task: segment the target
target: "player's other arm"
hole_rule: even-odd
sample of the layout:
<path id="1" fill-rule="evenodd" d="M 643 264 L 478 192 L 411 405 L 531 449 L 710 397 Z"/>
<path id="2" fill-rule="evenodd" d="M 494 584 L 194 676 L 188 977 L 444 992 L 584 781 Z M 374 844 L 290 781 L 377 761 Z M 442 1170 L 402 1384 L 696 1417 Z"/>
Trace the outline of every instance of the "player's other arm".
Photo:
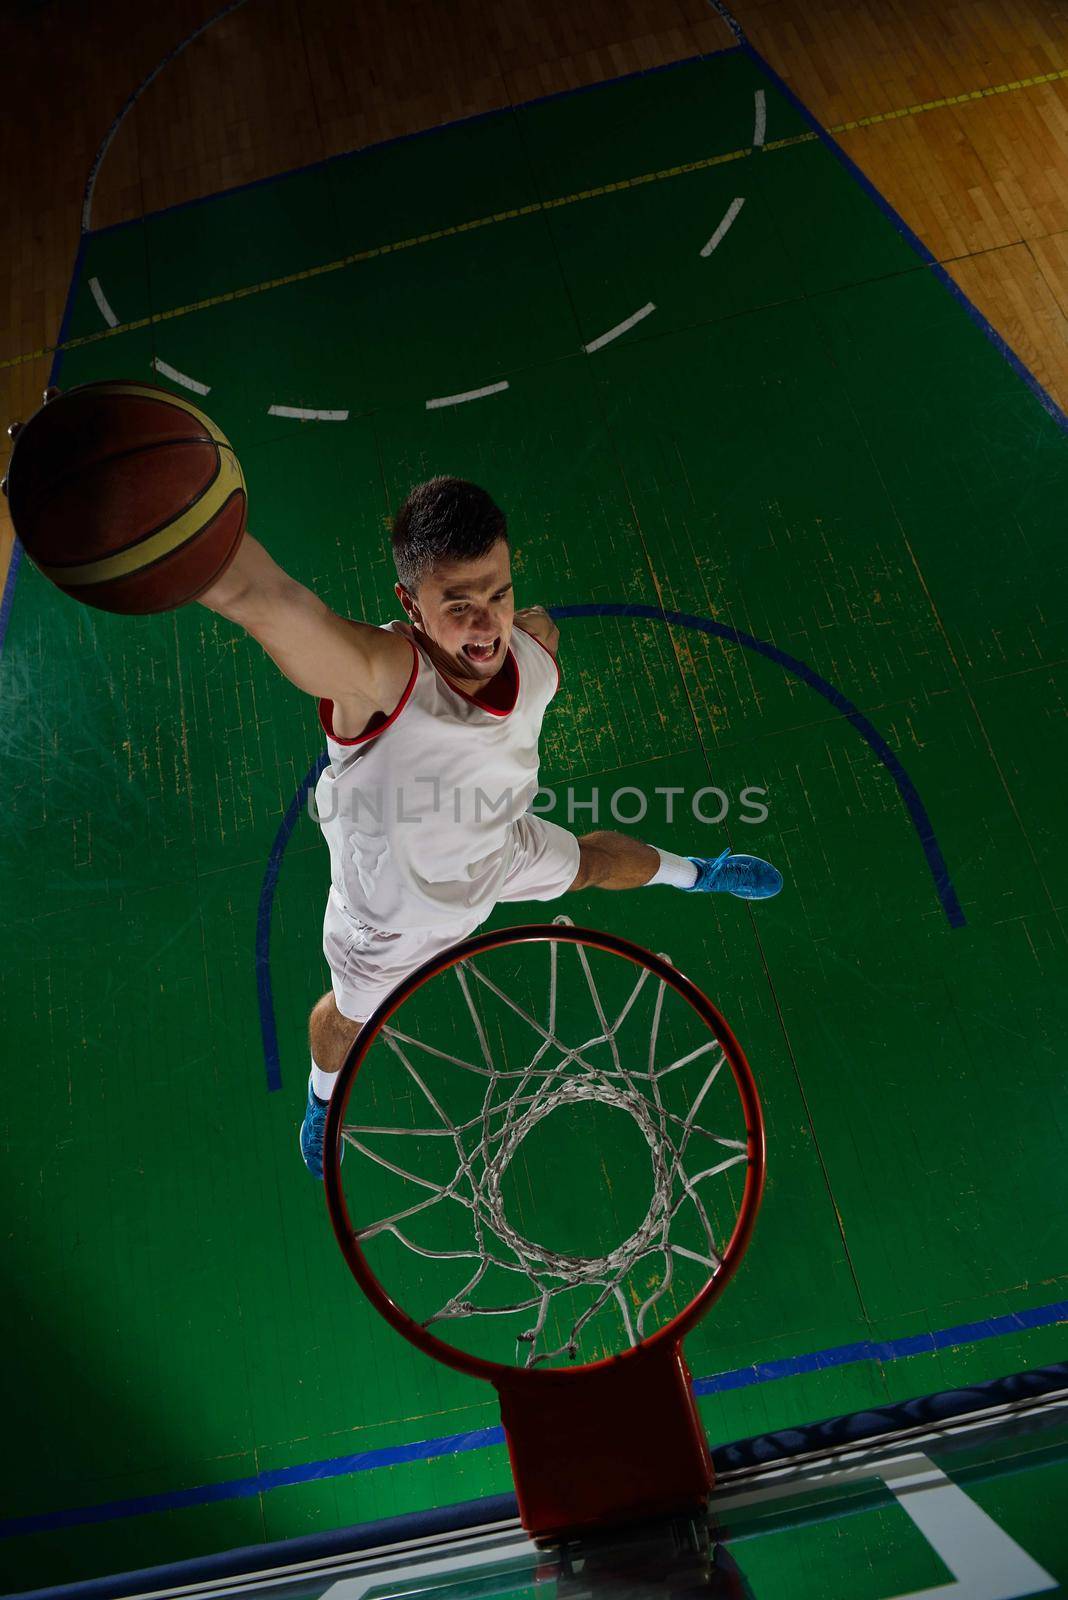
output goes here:
<path id="1" fill-rule="evenodd" d="M 534 606 L 515 610 L 513 622 L 524 631 L 533 635 L 549 652 L 555 658 L 557 654 L 560 635 L 558 626 L 543 606 Z"/>
<path id="2" fill-rule="evenodd" d="M 411 666 L 411 648 L 405 639 L 382 629 L 341 618 L 314 594 L 283 571 L 257 540 L 246 534 L 236 557 L 222 577 L 199 597 L 200 603 L 251 633 L 295 686 L 313 695 L 339 702 L 364 701 L 375 707 L 389 694 L 399 672 L 407 676 Z"/>

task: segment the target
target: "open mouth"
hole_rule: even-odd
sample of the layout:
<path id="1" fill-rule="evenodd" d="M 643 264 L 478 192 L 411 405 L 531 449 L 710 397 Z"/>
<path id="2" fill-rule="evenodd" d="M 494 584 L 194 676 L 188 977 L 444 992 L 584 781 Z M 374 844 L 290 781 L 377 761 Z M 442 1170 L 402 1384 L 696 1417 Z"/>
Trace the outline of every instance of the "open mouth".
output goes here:
<path id="1" fill-rule="evenodd" d="M 496 658 L 500 644 L 500 636 L 488 642 L 471 642 L 463 644 L 462 651 L 470 660 L 480 663 L 490 662 Z"/>

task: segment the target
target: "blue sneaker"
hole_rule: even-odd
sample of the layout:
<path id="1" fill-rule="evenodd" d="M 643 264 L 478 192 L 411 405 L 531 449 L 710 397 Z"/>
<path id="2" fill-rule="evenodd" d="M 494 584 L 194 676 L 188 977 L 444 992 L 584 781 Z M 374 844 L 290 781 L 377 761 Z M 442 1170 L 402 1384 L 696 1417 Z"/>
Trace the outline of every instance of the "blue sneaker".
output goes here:
<path id="1" fill-rule="evenodd" d="M 732 854 L 729 848 L 715 858 L 687 857 L 698 869 L 697 881 L 686 892 L 728 892 L 739 898 L 750 900 L 771 898 L 779 893 L 783 885 L 783 876 L 774 866 L 759 858 L 744 854 Z"/>
<path id="2" fill-rule="evenodd" d="M 309 1075 L 307 1106 L 305 1116 L 300 1131 L 300 1148 L 304 1162 L 312 1176 L 318 1180 L 323 1181 L 323 1155 L 328 1103 L 320 1099 L 314 1093 Z"/>

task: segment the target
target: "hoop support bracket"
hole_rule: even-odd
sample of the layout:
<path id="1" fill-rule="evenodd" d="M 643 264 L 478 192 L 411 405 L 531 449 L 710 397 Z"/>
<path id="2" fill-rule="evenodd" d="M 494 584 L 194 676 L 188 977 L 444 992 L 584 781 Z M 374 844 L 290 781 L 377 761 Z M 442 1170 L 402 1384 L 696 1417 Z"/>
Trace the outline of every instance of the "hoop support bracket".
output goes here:
<path id="1" fill-rule="evenodd" d="M 693 1395 L 690 1371 L 678 1341 L 658 1341 L 631 1359 L 584 1371 L 580 1382 L 568 1371 L 523 1372 L 495 1379 L 523 1525 L 537 1542 L 547 1543 L 614 1522 L 635 1521 L 705 1508 L 713 1481 L 711 1455 Z"/>

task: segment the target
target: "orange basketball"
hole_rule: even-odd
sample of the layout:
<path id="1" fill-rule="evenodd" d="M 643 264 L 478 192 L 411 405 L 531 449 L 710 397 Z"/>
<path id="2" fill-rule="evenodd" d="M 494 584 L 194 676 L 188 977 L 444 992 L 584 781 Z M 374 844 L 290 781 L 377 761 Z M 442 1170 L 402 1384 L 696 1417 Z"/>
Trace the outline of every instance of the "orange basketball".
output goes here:
<path id="1" fill-rule="evenodd" d="M 211 585 L 233 559 L 245 531 L 247 502 L 244 478 L 232 446 L 211 419 L 191 403 L 155 385 L 123 380 L 88 384 L 54 396 L 15 435 L 6 488 L 13 525 L 28 555 L 44 575 L 76 600 L 112 612 L 139 614 L 167 611 L 191 601 Z"/>

